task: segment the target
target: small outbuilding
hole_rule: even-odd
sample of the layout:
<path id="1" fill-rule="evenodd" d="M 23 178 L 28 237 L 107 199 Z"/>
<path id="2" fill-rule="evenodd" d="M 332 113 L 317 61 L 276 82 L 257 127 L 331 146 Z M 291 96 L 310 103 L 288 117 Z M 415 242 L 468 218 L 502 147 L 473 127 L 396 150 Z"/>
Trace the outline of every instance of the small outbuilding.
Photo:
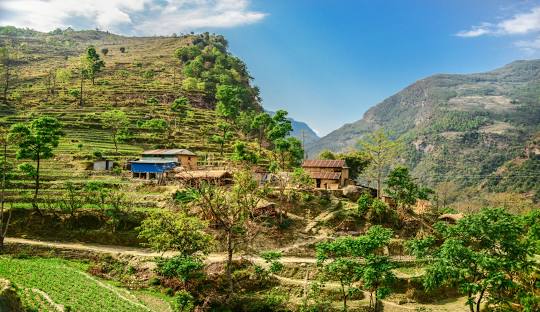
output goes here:
<path id="1" fill-rule="evenodd" d="M 346 165 L 345 160 L 305 160 L 302 164 L 303 169 L 307 172 L 313 181 L 316 188 L 329 189 L 339 189 L 349 183 L 349 169 Z"/>
<path id="2" fill-rule="evenodd" d="M 196 154 L 186 149 L 156 149 L 154 150 L 150 150 L 144 151 L 141 155 L 141 160 L 152 159 L 159 159 L 171 161 L 175 161 L 178 165 L 188 170 L 196 170 L 198 158 Z"/>
<path id="3" fill-rule="evenodd" d="M 112 170 L 113 166 L 114 166 L 114 162 L 111 160 L 104 159 L 100 159 L 93 162 L 92 166 L 92 170 L 97 171 L 107 171 Z"/>

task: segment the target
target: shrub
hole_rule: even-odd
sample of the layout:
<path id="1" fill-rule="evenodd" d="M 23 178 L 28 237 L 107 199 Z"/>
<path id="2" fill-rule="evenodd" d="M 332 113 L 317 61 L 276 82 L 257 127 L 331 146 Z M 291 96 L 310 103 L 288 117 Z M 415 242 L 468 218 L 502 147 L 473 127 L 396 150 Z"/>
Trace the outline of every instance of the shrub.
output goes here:
<path id="1" fill-rule="evenodd" d="M 360 216 L 364 216 L 369 210 L 373 202 L 373 198 L 368 194 L 363 193 L 359 198 L 357 202 L 358 206 L 358 213 Z"/>
<path id="2" fill-rule="evenodd" d="M 75 98 L 79 98 L 80 94 L 80 90 L 75 88 L 72 88 L 68 90 L 68 94 L 73 97 Z"/>
<path id="3" fill-rule="evenodd" d="M 126 48 L 124 47 L 120 47 L 120 49 L 119 49 L 121 53 L 125 53 L 126 52 Z"/>
<path id="4" fill-rule="evenodd" d="M 185 312 L 193 311 L 194 307 L 194 298 L 188 291 L 184 290 L 179 290 L 176 294 L 174 298 L 174 303 L 176 311 Z"/>
<path id="5" fill-rule="evenodd" d="M 157 265 L 156 271 L 161 275 L 167 277 L 176 277 L 180 279 L 184 282 L 194 279 L 200 279 L 204 277 L 204 271 L 203 273 L 204 263 L 200 259 L 195 257 L 189 256 L 183 256 L 179 255 L 168 259 L 162 259 L 158 260 Z"/>

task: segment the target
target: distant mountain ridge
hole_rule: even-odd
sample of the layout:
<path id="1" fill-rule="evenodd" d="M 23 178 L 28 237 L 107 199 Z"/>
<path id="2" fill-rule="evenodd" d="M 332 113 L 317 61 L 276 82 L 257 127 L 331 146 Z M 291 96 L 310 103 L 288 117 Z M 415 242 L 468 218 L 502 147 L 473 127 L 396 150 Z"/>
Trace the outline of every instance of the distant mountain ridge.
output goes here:
<path id="1" fill-rule="evenodd" d="M 316 141 L 320 139 L 316 132 L 306 123 L 301 121 L 298 121 L 292 118 L 289 118 L 292 124 L 293 130 L 291 136 L 303 141 L 306 145 L 311 144 Z M 276 113 L 272 111 L 266 111 L 272 116 Z"/>
<path id="2" fill-rule="evenodd" d="M 368 110 L 360 120 L 345 125 L 306 147 L 308 154 L 314 156 L 325 150 L 342 151 L 355 146 L 356 142 L 366 134 L 378 128 L 382 127 L 405 139 L 407 148 L 401 159 L 412 168 L 415 175 L 426 181 L 435 183 L 447 180 L 458 181 L 459 185 L 467 186 L 486 181 L 496 180 L 506 163 L 517 158 L 524 157 L 526 147 L 540 130 L 540 60 L 514 61 L 503 67 L 486 73 L 464 74 L 438 74 L 418 81 Z M 529 188 L 540 188 L 540 179 L 537 183 Z"/>

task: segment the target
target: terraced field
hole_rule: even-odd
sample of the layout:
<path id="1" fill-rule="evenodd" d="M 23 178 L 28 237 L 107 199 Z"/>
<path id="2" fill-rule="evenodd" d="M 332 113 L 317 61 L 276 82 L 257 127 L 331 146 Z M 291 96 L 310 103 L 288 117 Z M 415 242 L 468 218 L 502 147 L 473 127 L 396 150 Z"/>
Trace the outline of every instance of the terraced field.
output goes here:
<path id="1" fill-rule="evenodd" d="M 200 155 L 201 165 L 222 165 L 231 151 L 231 143 L 225 144 L 225 155 L 220 155 L 220 148 L 217 144 L 210 142 L 211 130 L 215 125 L 215 114 L 213 110 L 213 96 L 195 91 L 186 92 L 181 88 L 182 66 L 173 55 L 176 49 L 190 43 L 194 39 L 189 36 L 174 38 L 128 38 L 102 32 L 84 31 L 61 36 L 46 35 L 34 37 L 22 37 L 0 38 L 0 43 L 8 43 L 14 47 L 17 67 L 10 90 L 10 101 L 6 104 L 0 104 L 0 126 L 8 127 L 17 122 L 25 122 L 40 116 L 54 116 L 63 123 L 65 135 L 55 153 L 55 158 L 43 161 L 42 174 L 41 206 L 46 205 L 47 198 L 61 198 L 65 193 L 65 182 L 71 182 L 79 186 L 90 180 L 100 180 L 110 187 L 120 189 L 131 201 L 134 208 L 151 208 L 157 206 L 156 193 L 149 192 L 141 196 L 140 182 L 134 182 L 129 177 L 129 172 L 125 170 L 119 175 L 88 170 L 96 152 L 100 152 L 103 156 L 114 161 L 124 168 L 128 160 L 137 158 L 141 150 L 161 147 L 168 143 L 180 148 L 187 148 Z M 188 97 L 193 108 L 193 115 L 182 123 L 172 140 L 167 140 L 165 134 L 156 134 L 139 126 L 145 121 L 154 118 L 171 119 L 172 115 L 170 107 L 173 100 L 182 96 Z M 106 65 L 93 84 L 87 79 L 84 83 L 84 105 L 80 107 L 77 99 L 69 94 L 68 89 L 79 89 L 78 69 L 79 57 L 89 45 L 94 45 L 99 52 L 106 47 L 110 52 L 101 56 Z M 110 134 L 100 120 L 101 113 L 113 109 L 123 110 L 129 118 L 129 139 L 119 144 L 116 152 Z M 19 172 L 7 193 L 7 199 L 16 208 L 30 208 L 32 180 Z M 48 78 L 49 72 L 64 68 L 72 72 L 66 81 L 57 81 L 54 94 L 49 91 Z M 158 104 L 146 104 L 149 98 L 157 98 Z M 15 146 L 10 146 L 10 158 L 14 160 Z M 152 72 L 151 78 L 144 73 Z M 125 48 L 125 53 L 120 52 L 120 48 Z M 24 161 L 15 161 L 17 165 Z"/>
<path id="2" fill-rule="evenodd" d="M 33 259 L 17 259 L 6 257 L 0 257 L 0 276 L 9 280 L 17 286 L 24 305 L 34 311 L 86 311 L 90 312 L 97 311 L 142 311 L 154 311 L 153 307 L 149 307 L 134 294 L 128 290 L 110 285 L 86 273 L 87 265 L 80 263 L 66 260 L 37 258 Z M 159 302 L 161 307 L 169 305 L 157 296 L 152 296 L 147 290 L 145 297 L 151 296 L 153 302 Z"/>

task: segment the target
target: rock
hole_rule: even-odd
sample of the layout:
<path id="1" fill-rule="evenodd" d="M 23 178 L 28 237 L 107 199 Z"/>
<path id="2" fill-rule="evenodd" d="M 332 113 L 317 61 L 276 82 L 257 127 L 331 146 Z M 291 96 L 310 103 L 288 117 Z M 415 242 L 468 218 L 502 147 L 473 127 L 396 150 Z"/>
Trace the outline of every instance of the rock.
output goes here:
<path id="1" fill-rule="evenodd" d="M 362 193 L 361 188 L 358 187 L 353 185 L 348 185 L 342 189 L 343 195 L 349 199 L 350 200 L 356 202 Z"/>
<path id="2" fill-rule="evenodd" d="M 9 281 L 4 279 L 0 279 L 0 311 L 20 312 L 24 311 L 21 301 L 18 295 L 14 286 Z"/>

